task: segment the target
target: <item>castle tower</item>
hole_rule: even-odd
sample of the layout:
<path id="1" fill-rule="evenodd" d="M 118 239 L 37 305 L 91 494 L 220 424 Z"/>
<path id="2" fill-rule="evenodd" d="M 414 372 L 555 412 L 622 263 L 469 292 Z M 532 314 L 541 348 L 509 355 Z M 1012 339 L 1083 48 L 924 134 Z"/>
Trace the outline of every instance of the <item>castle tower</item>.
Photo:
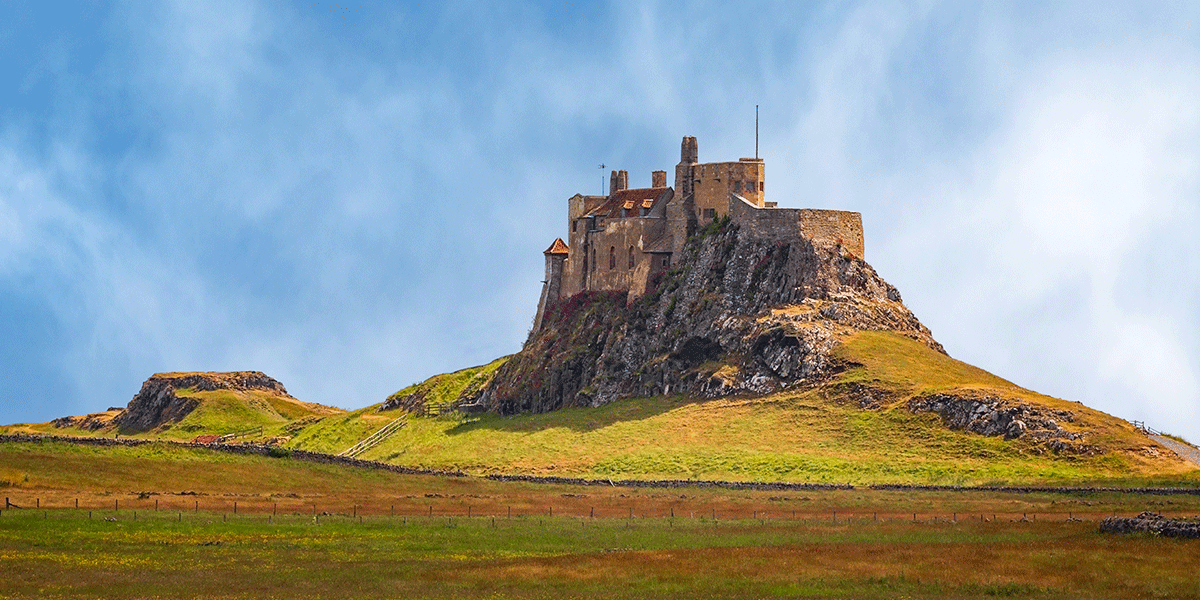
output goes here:
<path id="1" fill-rule="evenodd" d="M 681 149 L 681 159 L 676 168 L 675 189 L 677 196 L 681 198 L 693 194 L 694 167 L 698 162 L 698 147 L 696 138 L 692 136 L 686 136 L 682 138 Z"/>
<path id="2" fill-rule="evenodd" d="M 546 263 L 546 278 L 543 284 L 543 288 L 536 315 L 533 332 L 541 331 L 546 308 L 553 302 L 558 300 L 562 286 L 563 265 L 569 254 L 569 249 L 567 245 L 561 238 L 557 238 L 553 244 L 544 252 Z"/>

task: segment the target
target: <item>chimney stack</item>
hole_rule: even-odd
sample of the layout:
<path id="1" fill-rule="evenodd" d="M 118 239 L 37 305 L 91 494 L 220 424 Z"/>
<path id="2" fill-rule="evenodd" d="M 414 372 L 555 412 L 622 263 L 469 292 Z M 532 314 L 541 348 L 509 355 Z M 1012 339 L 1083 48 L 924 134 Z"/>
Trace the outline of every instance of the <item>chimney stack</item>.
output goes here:
<path id="1" fill-rule="evenodd" d="M 666 172 L 662 170 L 652 171 L 652 188 L 662 188 L 667 186 L 666 179 Z"/>
<path id="2" fill-rule="evenodd" d="M 628 177 L 628 172 L 624 170 L 617 171 L 613 170 L 610 175 L 609 195 L 629 188 Z"/>

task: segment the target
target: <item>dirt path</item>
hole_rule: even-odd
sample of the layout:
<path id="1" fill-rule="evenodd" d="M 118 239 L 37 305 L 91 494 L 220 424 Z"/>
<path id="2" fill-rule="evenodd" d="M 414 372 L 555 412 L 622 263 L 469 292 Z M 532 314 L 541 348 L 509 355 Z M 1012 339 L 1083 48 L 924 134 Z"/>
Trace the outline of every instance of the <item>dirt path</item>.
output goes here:
<path id="1" fill-rule="evenodd" d="M 1200 452 L 1197 448 L 1160 435 L 1149 435 L 1150 438 L 1177 453 L 1178 455 L 1200 467 Z"/>

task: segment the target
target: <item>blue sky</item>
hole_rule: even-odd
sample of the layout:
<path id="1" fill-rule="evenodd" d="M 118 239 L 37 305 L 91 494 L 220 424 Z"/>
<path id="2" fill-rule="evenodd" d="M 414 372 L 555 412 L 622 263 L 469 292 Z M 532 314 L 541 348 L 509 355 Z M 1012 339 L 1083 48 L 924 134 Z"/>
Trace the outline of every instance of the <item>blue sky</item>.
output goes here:
<path id="1" fill-rule="evenodd" d="M 261 3 L 248 0 L 228 3 L 5 3 L 0 15 L 0 423 L 37 421 L 124 405 L 152 372 L 190 370 L 261 370 L 279 379 L 299 398 L 349 408 L 365 406 L 410 383 L 517 351 L 531 324 L 542 277 L 542 250 L 565 231 L 565 199 L 577 192 L 599 193 L 605 166 L 627 169 L 635 186 L 677 163 L 681 136 L 697 136 L 702 161 L 730 160 L 754 154 L 754 107 L 759 104 L 768 198 L 785 206 L 855 210 L 864 214 L 867 258 L 953 355 L 1023 385 L 1200 441 L 1200 72 L 1200 11 L 1188 3 L 610 3 Z"/>

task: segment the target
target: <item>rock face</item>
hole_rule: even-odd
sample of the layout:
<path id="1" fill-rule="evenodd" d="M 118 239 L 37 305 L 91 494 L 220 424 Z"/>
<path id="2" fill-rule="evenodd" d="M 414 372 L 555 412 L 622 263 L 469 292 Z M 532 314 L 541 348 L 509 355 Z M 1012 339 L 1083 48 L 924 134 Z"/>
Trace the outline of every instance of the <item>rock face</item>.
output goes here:
<path id="1" fill-rule="evenodd" d="M 952 429 L 969 431 L 987 436 L 1003 436 L 1010 439 L 1021 438 L 1043 443 L 1056 453 L 1087 454 L 1099 452 L 1094 446 L 1083 443 L 1085 436 L 1081 433 L 1064 430 L 1058 423 L 1074 422 L 1074 415 L 1069 411 L 1031 405 L 1014 399 L 1004 399 L 991 395 L 978 395 L 967 393 L 935 394 L 913 398 L 908 402 L 908 408 L 914 412 L 932 412 L 938 414 L 946 425 Z"/>
<path id="2" fill-rule="evenodd" d="M 124 432 L 134 433 L 148 431 L 183 418 L 199 404 L 198 400 L 185 396 L 181 397 L 176 394 L 177 390 L 186 389 L 198 392 L 224 389 L 241 390 L 250 390 L 254 389 L 270 391 L 291 398 L 282 384 L 261 372 L 246 371 L 222 373 L 164 373 L 151 376 L 129 403 L 125 410 L 113 418 L 112 422 Z"/>
<path id="3" fill-rule="evenodd" d="M 858 330 L 893 330 L 944 352 L 925 326 L 903 305 L 898 291 L 879 277 L 867 263 L 832 247 L 816 246 L 805 240 L 772 243 L 744 234 L 727 222 L 708 226 L 690 241 L 677 267 L 657 278 L 644 296 L 631 300 L 626 293 L 585 292 L 548 306 L 541 330 L 532 334 L 522 350 L 501 367 L 477 401 L 496 413 L 544 412 L 567 406 L 596 406 L 623 397 L 677 393 L 714 397 L 746 392 L 764 394 L 795 386 L 822 375 L 828 369 L 830 352 L 838 343 L 838 336 Z"/>

